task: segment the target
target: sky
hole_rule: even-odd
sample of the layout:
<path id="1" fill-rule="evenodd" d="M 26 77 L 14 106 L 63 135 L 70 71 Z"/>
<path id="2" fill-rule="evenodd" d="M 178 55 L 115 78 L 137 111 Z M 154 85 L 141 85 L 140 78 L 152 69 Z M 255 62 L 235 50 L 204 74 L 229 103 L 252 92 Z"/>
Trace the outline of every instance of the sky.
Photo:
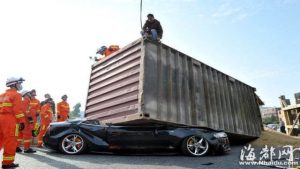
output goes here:
<path id="1" fill-rule="evenodd" d="M 265 106 L 280 106 L 278 97 L 283 94 L 295 104 L 294 93 L 300 92 L 300 0 L 160 0 L 143 0 L 142 11 L 143 24 L 148 13 L 153 13 L 156 19 L 161 22 L 164 32 L 162 42 L 247 84 L 257 88 L 256 92 L 265 103 Z M 61 101 L 60 97 L 65 93 L 69 96 L 68 101 L 72 107 L 80 101 L 83 111 L 86 100 L 89 78 L 92 62 L 88 56 L 95 56 L 96 49 L 103 45 L 117 44 L 122 48 L 140 37 L 140 0 L 10 0 L 0 0 L 0 91 L 4 91 L 6 78 L 13 76 L 21 76 L 26 80 L 23 85 L 24 89 L 37 89 L 37 99 L 44 100 L 44 93 L 50 93 L 56 102 Z"/>

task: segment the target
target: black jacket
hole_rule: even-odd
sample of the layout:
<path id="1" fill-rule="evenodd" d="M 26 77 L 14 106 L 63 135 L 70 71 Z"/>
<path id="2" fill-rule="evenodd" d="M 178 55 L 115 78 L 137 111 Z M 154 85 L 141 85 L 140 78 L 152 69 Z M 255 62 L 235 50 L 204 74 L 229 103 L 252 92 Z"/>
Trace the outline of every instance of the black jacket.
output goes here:
<path id="1" fill-rule="evenodd" d="M 163 30 L 161 25 L 159 21 L 155 19 L 154 20 L 153 22 L 149 22 L 147 19 L 143 27 L 143 31 L 149 33 L 150 33 L 151 29 L 155 29 L 157 32 L 159 38 L 161 39 L 163 34 Z"/>

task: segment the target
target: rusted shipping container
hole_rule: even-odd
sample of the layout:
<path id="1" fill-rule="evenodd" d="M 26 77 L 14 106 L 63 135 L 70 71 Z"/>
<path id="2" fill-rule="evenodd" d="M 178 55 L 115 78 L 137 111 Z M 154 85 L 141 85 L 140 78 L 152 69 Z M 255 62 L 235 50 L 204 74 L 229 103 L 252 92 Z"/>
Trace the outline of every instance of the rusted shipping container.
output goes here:
<path id="1" fill-rule="evenodd" d="M 195 126 L 203 126 L 215 129 L 223 129 L 229 133 L 255 137 L 260 135 L 261 131 L 261 117 L 254 88 L 236 79 L 217 70 L 162 43 L 154 43 L 149 41 L 137 40 L 119 51 L 93 65 L 91 72 L 85 114 L 88 119 L 98 119 L 103 122 L 117 123 L 148 122 L 152 121 L 182 125 Z"/>

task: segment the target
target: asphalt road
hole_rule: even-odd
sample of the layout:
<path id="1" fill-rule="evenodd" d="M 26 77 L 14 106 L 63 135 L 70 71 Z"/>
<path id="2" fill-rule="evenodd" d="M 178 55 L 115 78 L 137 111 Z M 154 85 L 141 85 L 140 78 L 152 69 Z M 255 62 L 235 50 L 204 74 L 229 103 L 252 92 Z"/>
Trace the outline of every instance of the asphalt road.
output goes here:
<path id="1" fill-rule="evenodd" d="M 242 168 L 254 168 L 261 169 L 266 168 L 270 169 L 270 167 L 264 166 L 243 166 L 239 165 L 240 151 L 241 153 L 242 146 L 232 146 L 232 150 L 228 153 L 224 155 L 199 157 L 189 157 L 178 154 L 140 154 L 142 155 L 134 154 L 113 154 L 93 153 L 78 155 L 64 155 L 54 151 L 46 149 L 42 149 L 36 148 L 37 153 L 31 154 L 18 153 L 15 162 L 20 164 L 20 169 L 101 169 L 105 168 L 114 169 L 192 169 L 197 168 L 210 169 L 231 168 L 229 169 Z M 2 159 L 2 150 L 0 158 Z"/>

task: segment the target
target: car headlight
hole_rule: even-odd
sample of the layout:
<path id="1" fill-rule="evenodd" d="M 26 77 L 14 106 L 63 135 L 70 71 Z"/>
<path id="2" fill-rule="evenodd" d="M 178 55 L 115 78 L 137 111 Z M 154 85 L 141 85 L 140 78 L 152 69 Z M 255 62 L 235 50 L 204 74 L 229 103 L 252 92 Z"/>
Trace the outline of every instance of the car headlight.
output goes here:
<path id="1" fill-rule="evenodd" d="M 214 137 L 218 138 L 227 137 L 227 134 L 224 132 L 217 132 L 219 133 L 215 133 L 214 136 Z"/>

